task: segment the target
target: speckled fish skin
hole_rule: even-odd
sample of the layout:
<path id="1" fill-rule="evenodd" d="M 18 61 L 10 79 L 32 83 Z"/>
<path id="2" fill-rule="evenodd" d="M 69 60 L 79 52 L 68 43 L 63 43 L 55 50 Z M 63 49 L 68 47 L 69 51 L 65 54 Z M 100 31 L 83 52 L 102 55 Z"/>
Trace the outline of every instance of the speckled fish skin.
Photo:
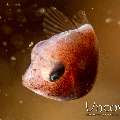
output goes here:
<path id="1" fill-rule="evenodd" d="M 22 79 L 23 79 L 23 85 L 34 92 L 45 97 L 60 101 L 66 100 L 70 100 L 79 98 L 85 95 L 90 91 L 94 84 L 97 70 L 98 62 L 98 52 L 97 39 L 94 31 L 91 25 L 89 24 L 85 24 L 83 25 L 77 29 L 67 31 L 57 34 L 46 40 L 40 42 L 35 45 L 32 51 L 31 56 L 31 63 L 25 74 Z M 63 63 L 65 67 L 65 71 L 63 75 L 57 80 L 53 82 L 49 81 L 49 77 L 50 73 L 54 67 L 56 63 Z"/>

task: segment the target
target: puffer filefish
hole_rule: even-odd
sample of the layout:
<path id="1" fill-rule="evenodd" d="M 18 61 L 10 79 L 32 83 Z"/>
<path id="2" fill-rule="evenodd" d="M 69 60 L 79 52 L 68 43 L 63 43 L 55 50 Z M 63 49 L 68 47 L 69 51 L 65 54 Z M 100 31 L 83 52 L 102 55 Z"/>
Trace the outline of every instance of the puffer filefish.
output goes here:
<path id="1" fill-rule="evenodd" d="M 71 100 L 79 98 L 86 95 L 92 88 L 94 84 L 96 78 L 98 63 L 98 58 L 99 54 L 97 38 L 96 37 L 93 27 L 89 24 L 85 14 L 86 13 L 80 10 L 74 16 L 70 17 L 68 17 L 54 7 L 49 7 L 51 8 L 46 8 L 45 11 L 43 18 L 43 30 L 49 38 L 45 40 L 38 42 L 33 48 L 31 54 L 31 63 L 25 73 L 22 77 L 23 85 L 32 91 L 47 98 L 53 99 L 58 101 Z"/>

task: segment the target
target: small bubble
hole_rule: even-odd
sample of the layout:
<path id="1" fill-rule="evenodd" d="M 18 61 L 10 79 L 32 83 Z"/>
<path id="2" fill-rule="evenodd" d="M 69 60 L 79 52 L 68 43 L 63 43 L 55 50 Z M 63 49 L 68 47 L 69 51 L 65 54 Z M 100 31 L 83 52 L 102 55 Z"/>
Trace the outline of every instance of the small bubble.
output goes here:
<path id="1" fill-rule="evenodd" d="M 31 41 L 29 45 L 29 47 L 31 47 L 35 44 Z"/>
<path id="2" fill-rule="evenodd" d="M 11 58 L 10 58 L 12 61 L 16 61 L 16 57 L 15 56 L 11 56 Z"/>
<path id="3" fill-rule="evenodd" d="M 23 100 L 19 100 L 19 104 L 23 104 Z"/>
<path id="4" fill-rule="evenodd" d="M 1 15 L 0 18 L 1 19 L 2 19 Z"/>
<path id="5" fill-rule="evenodd" d="M 91 9 L 92 10 L 94 10 L 93 6 Z"/>
<path id="6" fill-rule="evenodd" d="M 111 23 L 113 21 L 112 18 L 106 18 L 105 21 L 107 23 Z"/>
<path id="7" fill-rule="evenodd" d="M 2 45 L 6 47 L 7 46 L 7 42 L 5 41 L 4 40 L 2 44 L 4 44 Z"/>

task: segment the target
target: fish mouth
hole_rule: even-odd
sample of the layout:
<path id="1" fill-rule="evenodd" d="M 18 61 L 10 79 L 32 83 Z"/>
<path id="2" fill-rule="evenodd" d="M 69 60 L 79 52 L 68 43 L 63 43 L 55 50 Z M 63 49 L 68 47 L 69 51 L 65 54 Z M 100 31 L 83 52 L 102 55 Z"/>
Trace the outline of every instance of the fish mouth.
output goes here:
<path id="1" fill-rule="evenodd" d="M 24 75 L 22 77 L 22 85 L 27 88 L 31 90 L 32 88 L 33 90 L 33 86 L 31 85 L 31 81 L 30 83 L 32 77 L 30 72 L 30 68 L 28 68 Z"/>
<path id="2" fill-rule="evenodd" d="M 22 85 L 29 90 L 36 93 L 35 91 L 37 90 L 31 85 L 31 84 L 29 80 L 27 80 L 23 79 L 24 77 L 23 75 L 22 79 Z"/>
<path id="3" fill-rule="evenodd" d="M 30 85 L 27 79 L 24 78 L 26 78 L 24 74 L 22 77 L 22 85 L 27 88 L 30 89 Z"/>

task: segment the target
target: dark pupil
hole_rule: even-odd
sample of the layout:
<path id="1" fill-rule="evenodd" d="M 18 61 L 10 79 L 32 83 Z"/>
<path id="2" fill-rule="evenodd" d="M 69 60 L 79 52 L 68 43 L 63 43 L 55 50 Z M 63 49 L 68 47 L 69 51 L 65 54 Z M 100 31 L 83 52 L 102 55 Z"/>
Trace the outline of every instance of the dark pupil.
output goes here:
<path id="1" fill-rule="evenodd" d="M 58 66 L 57 64 L 51 73 L 50 76 L 50 81 L 53 81 L 51 82 L 58 80 L 63 74 L 65 70 L 64 65 L 62 64 L 58 64 Z"/>

